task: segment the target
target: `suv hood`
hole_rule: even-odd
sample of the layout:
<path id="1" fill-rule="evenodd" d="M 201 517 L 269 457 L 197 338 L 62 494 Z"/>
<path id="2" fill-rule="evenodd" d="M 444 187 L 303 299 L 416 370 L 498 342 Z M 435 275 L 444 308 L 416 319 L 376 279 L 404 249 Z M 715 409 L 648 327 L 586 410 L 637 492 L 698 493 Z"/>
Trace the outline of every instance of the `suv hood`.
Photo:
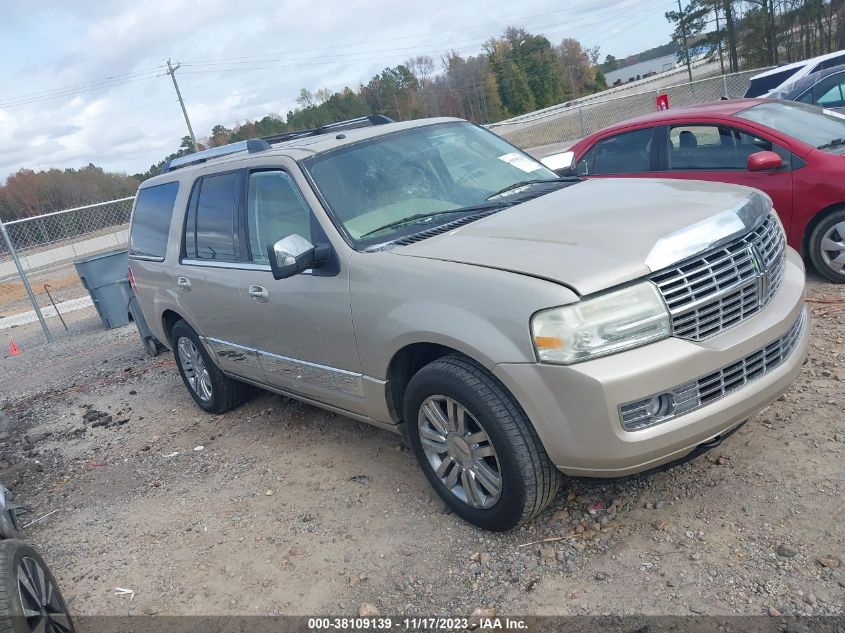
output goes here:
<path id="1" fill-rule="evenodd" d="M 545 279 L 566 285 L 582 295 L 591 294 L 644 276 L 711 248 L 749 230 L 758 223 L 771 207 L 770 199 L 756 190 L 740 186 L 697 181 L 621 178 L 610 179 L 600 178 L 586 181 L 514 206 L 487 217 L 416 243 L 390 249 L 396 255 L 435 259 L 499 269 Z"/>

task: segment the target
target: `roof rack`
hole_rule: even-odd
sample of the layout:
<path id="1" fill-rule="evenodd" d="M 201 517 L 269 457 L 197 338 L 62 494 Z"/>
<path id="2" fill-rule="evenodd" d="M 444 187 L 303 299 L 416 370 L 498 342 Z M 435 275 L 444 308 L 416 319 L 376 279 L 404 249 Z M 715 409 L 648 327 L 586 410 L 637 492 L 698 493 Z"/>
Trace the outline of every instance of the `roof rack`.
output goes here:
<path id="1" fill-rule="evenodd" d="M 395 122 L 393 119 L 385 115 L 377 114 L 342 121 L 328 124 L 310 129 L 286 132 L 263 137 L 260 139 L 272 144 L 300 138 L 315 136 L 332 132 L 363 127 L 386 124 Z"/>
<path id="2" fill-rule="evenodd" d="M 161 173 L 165 173 L 172 170 L 189 165 L 205 162 L 211 159 L 220 157 L 246 150 L 250 153 L 254 153 L 267 150 L 271 148 L 270 144 L 266 141 L 262 139 L 250 139 L 204 150 L 168 161 L 163 165 Z"/>
<path id="3" fill-rule="evenodd" d="M 395 122 L 389 116 L 377 114 L 347 120 L 324 125 L 316 128 L 289 132 L 232 143 L 200 151 L 167 161 L 162 167 L 161 174 L 184 166 L 202 163 L 214 158 L 217 158 L 246 150 L 250 153 L 255 153 L 271 149 L 271 144 L 295 139 L 319 135 L 336 131 L 390 123 Z"/>

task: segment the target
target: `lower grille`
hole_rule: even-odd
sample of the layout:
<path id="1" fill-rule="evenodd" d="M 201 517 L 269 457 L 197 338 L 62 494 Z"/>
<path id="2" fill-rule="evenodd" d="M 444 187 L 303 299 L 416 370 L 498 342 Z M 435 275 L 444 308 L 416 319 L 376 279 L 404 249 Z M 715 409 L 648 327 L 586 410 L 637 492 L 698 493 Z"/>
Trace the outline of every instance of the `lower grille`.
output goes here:
<path id="1" fill-rule="evenodd" d="M 628 431 L 640 430 L 673 419 L 711 403 L 738 389 L 771 371 L 782 364 L 793 351 L 806 324 L 806 310 L 804 308 L 795 322 L 785 334 L 773 342 L 732 364 L 699 378 L 643 399 L 619 405 L 619 415 L 623 428 Z"/>
<path id="2" fill-rule="evenodd" d="M 792 351 L 799 338 L 804 325 L 805 317 L 803 310 L 799 318 L 786 334 L 772 343 L 754 353 L 731 365 L 697 380 L 701 405 L 705 405 L 741 387 L 758 377 L 762 376 L 783 363 Z"/>

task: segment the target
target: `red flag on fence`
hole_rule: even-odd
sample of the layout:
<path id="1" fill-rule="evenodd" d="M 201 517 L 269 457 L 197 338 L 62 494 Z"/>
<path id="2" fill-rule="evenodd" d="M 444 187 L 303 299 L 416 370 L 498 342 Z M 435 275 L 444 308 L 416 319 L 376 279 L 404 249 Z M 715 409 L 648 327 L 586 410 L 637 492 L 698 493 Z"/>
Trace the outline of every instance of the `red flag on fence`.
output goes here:
<path id="1" fill-rule="evenodd" d="M 657 96 L 656 101 L 657 110 L 660 111 L 669 109 L 669 100 L 667 94 L 662 94 Z"/>
<path id="2" fill-rule="evenodd" d="M 21 354 L 21 350 L 10 336 L 9 343 L 9 352 L 10 356 L 17 356 Z"/>

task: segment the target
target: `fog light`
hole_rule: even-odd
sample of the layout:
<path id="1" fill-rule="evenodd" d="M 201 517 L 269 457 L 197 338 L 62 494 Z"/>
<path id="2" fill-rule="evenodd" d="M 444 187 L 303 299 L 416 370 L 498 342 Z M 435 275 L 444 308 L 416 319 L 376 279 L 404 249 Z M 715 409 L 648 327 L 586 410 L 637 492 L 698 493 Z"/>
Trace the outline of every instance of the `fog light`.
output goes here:
<path id="1" fill-rule="evenodd" d="M 646 405 L 646 411 L 649 417 L 656 418 L 661 418 L 670 415 L 674 412 L 675 401 L 673 395 L 669 393 L 664 393 L 652 397 Z"/>

